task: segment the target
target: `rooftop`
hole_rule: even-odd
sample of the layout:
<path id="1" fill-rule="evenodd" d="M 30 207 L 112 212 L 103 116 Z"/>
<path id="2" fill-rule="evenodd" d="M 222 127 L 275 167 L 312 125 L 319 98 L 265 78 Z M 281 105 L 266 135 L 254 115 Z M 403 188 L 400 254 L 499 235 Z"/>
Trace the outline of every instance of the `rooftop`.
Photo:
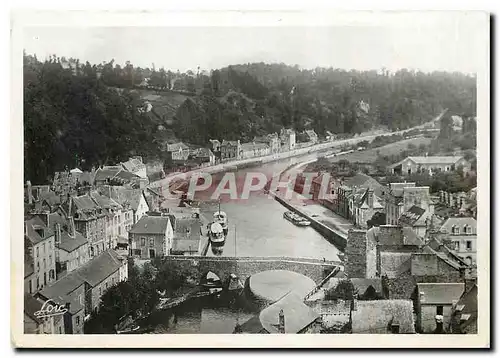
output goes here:
<path id="1" fill-rule="evenodd" d="M 116 272 L 122 265 L 121 260 L 117 253 L 113 249 L 109 249 L 99 255 L 77 270 L 76 273 L 93 287 L 94 287 L 112 274 Z"/>
<path id="2" fill-rule="evenodd" d="M 176 142 L 178 143 L 173 143 L 167 144 L 166 149 L 167 151 L 171 152 L 175 151 L 188 150 L 189 148 L 189 146 L 188 146 L 182 142 Z"/>
<path id="3" fill-rule="evenodd" d="M 165 234 L 169 223 L 169 216 L 143 216 L 131 229 L 128 233 L 137 234 Z"/>
<path id="4" fill-rule="evenodd" d="M 403 224 L 407 224 L 412 226 L 422 217 L 425 212 L 426 211 L 422 208 L 418 206 L 414 205 L 400 216 L 399 221 L 399 222 Z"/>
<path id="5" fill-rule="evenodd" d="M 385 300 L 363 301 L 358 300 L 356 311 L 352 311 L 352 334 L 368 334 L 387 333 L 391 329 L 391 324 L 395 324 L 399 325 L 399 333 L 406 334 L 415 333 L 413 314 L 413 303 L 409 300 Z"/>
<path id="6" fill-rule="evenodd" d="M 318 313 L 304 303 L 301 297 L 292 292 L 283 297 L 279 301 L 264 309 L 260 312 L 259 316 L 262 327 L 269 333 L 279 333 L 279 315 L 281 310 L 283 310 L 285 321 L 285 333 L 290 333 L 294 334 L 300 332 L 320 317 Z"/>
<path id="7" fill-rule="evenodd" d="M 418 283 L 417 286 L 418 292 L 420 293 L 419 298 L 421 304 L 449 304 L 451 305 L 454 300 L 458 301 L 464 292 L 465 287 L 464 283 Z"/>

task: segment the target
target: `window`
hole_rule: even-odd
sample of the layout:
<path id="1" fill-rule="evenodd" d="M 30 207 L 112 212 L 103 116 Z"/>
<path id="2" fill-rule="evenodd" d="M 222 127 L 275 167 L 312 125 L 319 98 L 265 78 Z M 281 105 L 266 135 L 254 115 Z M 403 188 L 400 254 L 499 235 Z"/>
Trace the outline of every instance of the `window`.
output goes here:
<path id="1" fill-rule="evenodd" d="M 466 248 L 467 250 L 471 250 L 472 248 L 472 241 L 468 240 L 467 242 L 466 240 Z"/>
<path id="2" fill-rule="evenodd" d="M 42 266 L 45 270 L 46 264 L 46 260 L 44 257 L 43 262 L 43 266 Z"/>
<path id="3" fill-rule="evenodd" d="M 473 227 L 469 226 L 467 228 L 467 234 L 472 234 L 472 228 Z"/>
<path id="4" fill-rule="evenodd" d="M 76 325 L 79 326 L 80 324 L 80 316 L 77 316 L 76 319 Z"/>
<path id="5" fill-rule="evenodd" d="M 39 255 L 39 247 L 36 247 L 36 257 L 40 256 Z"/>
<path id="6" fill-rule="evenodd" d="M 59 334 L 62 334 L 62 327 L 59 326 Z"/>
<path id="7" fill-rule="evenodd" d="M 52 257 L 53 256 L 49 255 L 49 265 L 52 265 Z"/>
<path id="8" fill-rule="evenodd" d="M 82 306 L 83 304 L 83 297 L 80 293 L 79 298 L 79 302 Z"/>
<path id="9" fill-rule="evenodd" d="M 149 245 L 150 247 L 154 247 L 154 238 L 150 238 L 149 241 Z"/>
<path id="10" fill-rule="evenodd" d="M 109 288 L 108 287 L 108 282 L 106 282 L 105 285 L 105 289 Z"/>
<path id="11" fill-rule="evenodd" d="M 398 334 L 399 332 L 400 325 L 398 324 L 391 324 L 391 333 L 394 334 Z"/>
<path id="12" fill-rule="evenodd" d="M 463 233 L 467 233 L 467 225 L 464 225 L 463 228 Z"/>
<path id="13" fill-rule="evenodd" d="M 146 239 L 145 238 L 141 238 L 141 246 L 145 246 L 146 245 L 145 241 L 146 243 Z"/>
<path id="14" fill-rule="evenodd" d="M 103 288 L 99 287 L 99 296 L 103 295 L 102 294 L 102 289 Z"/>
<path id="15" fill-rule="evenodd" d="M 37 272 L 40 271 L 40 264 L 41 263 L 37 262 Z"/>
<path id="16" fill-rule="evenodd" d="M 439 315 L 443 315 L 443 306 L 437 306 L 436 309 L 436 314 Z"/>
<path id="17" fill-rule="evenodd" d="M 461 242 L 457 241 L 452 242 L 454 243 L 454 249 L 455 251 L 459 251 L 460 249 L 460 243 Z"/>
<path id="18" fill-rule="evenodd" d="M 43 253 L 47 252 L 46 251 L 45 243 L 44 242 L 42 246 L 43 250 Z"/>

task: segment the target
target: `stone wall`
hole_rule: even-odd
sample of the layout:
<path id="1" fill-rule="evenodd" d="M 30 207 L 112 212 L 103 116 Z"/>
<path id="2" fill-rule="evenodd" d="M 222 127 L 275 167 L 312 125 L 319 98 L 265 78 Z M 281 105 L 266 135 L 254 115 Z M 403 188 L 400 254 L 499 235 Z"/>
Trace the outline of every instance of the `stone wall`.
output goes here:
<path id="1" fill-rule="evenodd" d="M 348 277 L 353 278 L 366 278 L 367 269 L 366 265 L 367 259 L 367 238 L 366 231 L 362 230 L 355 230 L 351 229 L 348 233 L 347 245 L 346 248 L 345 271 Z"/>
<path id="2" fill-rule="evenodd" d="M 240 277 L 241 280 L 245 280 L 252 275 L 262 271 L 273 270 L 284 270 L 296 272 L 311 278 L 315 283 L 319 283 L 329 273 L 337 266 L 341 264 L 340 262 L 326 261 L 310 259 L 279 257 L 244 257 L 240 258 L 230 257 L 214 257 L 192 256 L 188 257 L 180 256 L 168 256 L 164 258 L 162 258 L 190 271 L 195 267 L 199 281 L 203 277 L 210 271 L 218 275 L 223 282 L 229 278 L 230 274 L 234 274 Z"/>

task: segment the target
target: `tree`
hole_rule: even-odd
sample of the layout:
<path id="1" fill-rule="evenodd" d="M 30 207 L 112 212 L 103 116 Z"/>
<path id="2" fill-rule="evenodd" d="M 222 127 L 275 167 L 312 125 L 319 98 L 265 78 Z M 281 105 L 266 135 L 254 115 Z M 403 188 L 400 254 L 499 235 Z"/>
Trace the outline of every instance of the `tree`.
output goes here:
<path id="1" fill-rule="evenodd" d="M 356 295 L 357 297 L 358 293 L 351 281 L 347 279 L 344 279 L 337 284 L 334 288 L 331 288 L 326 292 L 325 297 L 326 300 L 335 300 L 339 299 L 346 300 L 353 300 Z"/>
<path id="2" fill-rule="evenodd" d="M 373 214 L 372 218 L 367 221 L 368 228 L 375 227 L 373 226 L 377 227 L 381 225 L 385 225 L 386 221 L 386 214 L 382 212 L 377 212 Z"/>

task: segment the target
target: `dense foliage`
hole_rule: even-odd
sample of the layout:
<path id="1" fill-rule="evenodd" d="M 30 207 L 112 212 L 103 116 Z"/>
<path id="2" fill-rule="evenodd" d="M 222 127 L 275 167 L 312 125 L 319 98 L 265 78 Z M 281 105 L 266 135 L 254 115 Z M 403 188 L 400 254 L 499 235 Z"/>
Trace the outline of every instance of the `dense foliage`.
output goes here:
<path id="1" fill-rule="evenodd" d="M 86 169 L 102 163 L 114 163 L 134 153 L 150 158 L 158 156 L 160 129 L 192 144 L 207 145 L 210 138 L 250 141 L 254 136 L 278 131 L 283 127 L 292 127 L 299 131 L 310 128 L 316 130 L 321 137 L 328 130 L 336 134 L 351 134 L 385 126 L 390 129 L 407 128 L 429 120 L 445 108 L 466 118 L 475 116 L 476 78 L 457 73 L 426 73 L 403 70 L 390 74 L 386 71 L 347 71 L 329 68 L 301 69 L 297 66 L 258 63 L 231 66 L 210 72 L 201 71 L 181 73 L 162 69 L 136 67 L 128 61 L 124 67 L 112 62 L 97 65 L 81 64 L 77 60 L 52 57 L 40 63 L 35 57 L 24 55 L 24 70 L 25 178 L 35 183 L 47 182 L 54 171 L 78 165 Z M 139 88 L 154 89 L 160 97 L 166 91 L 190 94 L 175 111 L 172 122 L 146 112 Z"/>

